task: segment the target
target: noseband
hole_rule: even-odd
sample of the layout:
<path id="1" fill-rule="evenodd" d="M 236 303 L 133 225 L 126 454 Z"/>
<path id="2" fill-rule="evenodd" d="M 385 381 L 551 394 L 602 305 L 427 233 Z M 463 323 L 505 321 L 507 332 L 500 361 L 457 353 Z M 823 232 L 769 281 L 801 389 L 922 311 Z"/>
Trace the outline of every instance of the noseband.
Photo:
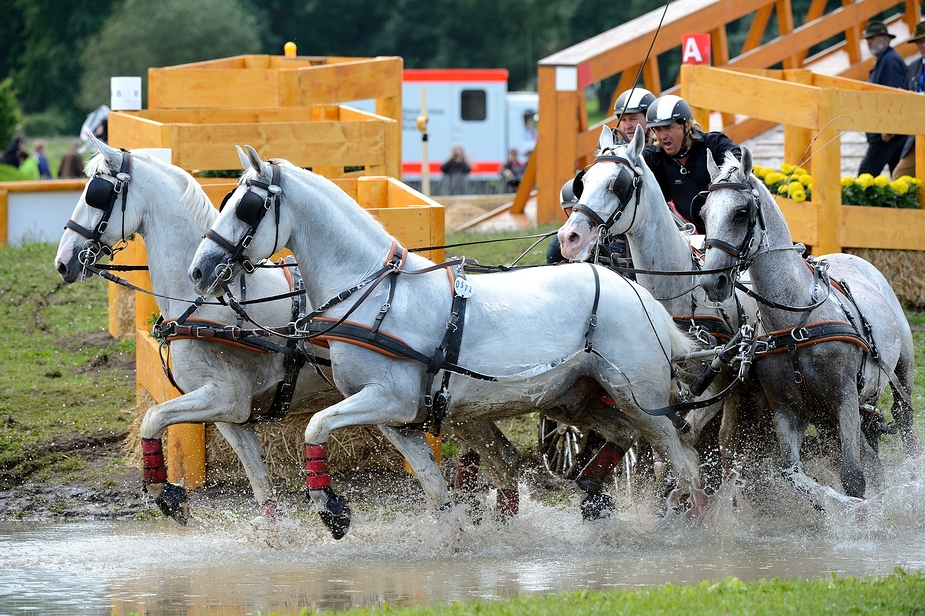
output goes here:
<path id="1" fill-rule="evenodd" d="M 86 188 L 84 198 L 88 206 L 102 211 L 102 215 L 99 222 L 91 229 L 81 225 L 72 219 L 68 220 L 64 228 L 72 230 L 87 240 L 78 256 L 80 263 L 85 266 L 95 264 L 102 253 L 110 258 L 126 244 L 124 228 L 127 194 L 127 185 L 130 180 L 131 154 L 122 148 L 122 157 L 119 172 L 112 176 L 116 180 L 114 184 L 101 177 L 108 174 L 100 171 L 91 179 Z M 122 240 L 113 247 L 101 242 L 102 234 L 106 231 L 119 193 L 122 195 Z"/>
<path id="2" fill-rule="evenodd" d="M 745 236 L 739 246 L 735 246 L 722 240 L 714 238 L 706 238 L 704 242 L 704 250 L 711 248 L 718 248 L 737 259 L 737 269 L 743 271 L 749 267 L 759 248 L 765 232 L 765 225 L 762 212 L 758 200 L 758 191 L 746 182 L 719 182 L 708 185 L 707 190 L 698 194 L 692 203 L 692 209 L 697 203 L 704 204 L 710 192 L 719 190 L 728 189 L 746 192 L 749 196 L 748 224 Z"/>
<path id="3" fill-rule="evenodd" d="M 579 203 L 573 204 L 572 209 L 585 215 L 598 227 L 609 232 L 610 228 L 621 218 L 631 198 L 635 195 L 635 201 L 634 218 L 641 198 L 639 187 L 642 171 L 625 158 L 612 153 L 597 155 L 591 166 L 600 162 L 613 162 L 618 163 L 619 167 L 618 173 L 610 178 L 606 190 L 613 193 L 618 199 L 619 204 L 606 220 L 584 204 Z M 576 199 L 580 199 L 583 189 L 583 178 L 586 173 L 587 168 L 578 173 L 572 183 L 572 189 Z M 629 171 L 630 175 L 623 173 L 624 169 Z"/>
<path id="4" fill-rule="evenodd" d="M 282 190 L 280 186 L 281 176 L 280 165 L 271 162 L 272 178 L 270 183 L 255 179 L 251 179 L 244 182 L 248 189 L 239 202 L 234 215 L 250 227 L 237 244 L 234 244 L 210 228 L 203 237 L 213 241 L 229 254 L 228 259 L 217 267 L 216 277 L 227 282 L 231 275 L 230 264 L 239 262 L 246 272 L 251 273 L 257 268 L 243 253 L 250 244 L 259 225 L 271 207 L 274 207 L 277 227 L 277 240 L 271 253 L 275 252 L 278 241 L 278 228 L 280 220 L 280 209 Z M 231 190 L 224 198 L 219 209 L 222 210 L 235 190 Z M 252 190 L 253 186 L 267 191 L 267 196 L 263 197 Z"/>

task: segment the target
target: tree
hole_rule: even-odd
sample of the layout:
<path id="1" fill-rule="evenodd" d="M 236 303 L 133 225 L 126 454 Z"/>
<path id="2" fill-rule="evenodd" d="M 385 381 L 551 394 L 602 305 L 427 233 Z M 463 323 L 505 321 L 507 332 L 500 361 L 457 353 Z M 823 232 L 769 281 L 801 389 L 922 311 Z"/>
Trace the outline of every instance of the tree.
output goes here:
<path id="1" fill-rule="evenodd" d="M 0 148 L 6 148 L 17 131 L 22 119 L 17 98 L 17 94 L 14 88 L 12 78 L 8 77 L 0 82 Z"/>
<path id="2" fill-rule="evenodd" d="M 88 111 L 110 101 L 110 77 L 138 75 L 142 77 L 143 92 L 147 92 L 147 69 L 259 52 L 262 26 L 253 14 L 246 11 L 238 0 L 163 0 L 154 3 L 141 0 L 126 0 L 106 21 L 98 35 L 87 43 L 79 56 L 84 71 L 80 84 L 79 103 Z"/>

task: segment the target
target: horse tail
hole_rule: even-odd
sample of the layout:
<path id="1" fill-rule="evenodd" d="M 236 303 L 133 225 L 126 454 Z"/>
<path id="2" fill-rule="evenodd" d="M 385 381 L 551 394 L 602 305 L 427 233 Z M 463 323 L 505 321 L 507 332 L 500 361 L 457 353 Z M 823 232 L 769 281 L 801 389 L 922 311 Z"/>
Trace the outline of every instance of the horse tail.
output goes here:
<path id="1" fill-rule="evenodd" d="M 679 327 L 669 315 L 668 318 L 668 325 L 670 352 L 670 357 L 674 360 L 683 357 L 687 355 L 696 349 L 696 345 L 693 339 L 683 330 Z"/>

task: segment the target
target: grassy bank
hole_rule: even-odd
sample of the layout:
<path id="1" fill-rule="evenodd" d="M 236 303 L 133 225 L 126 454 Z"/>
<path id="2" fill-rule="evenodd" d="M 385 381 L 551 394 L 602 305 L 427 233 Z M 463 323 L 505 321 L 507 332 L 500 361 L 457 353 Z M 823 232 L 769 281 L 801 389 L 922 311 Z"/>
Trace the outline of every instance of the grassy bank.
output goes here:
<path id="1" fill-rule="evenodd" d="M 358 609 L 338 613 L 352 616 L 388 613 L 397 616 L 507 616 L 527 613 L 533 616 L 577 616 L 686 615 L 721 614 L 727 616 L 766 616 L 777 615 L 812 616 L 853 614 L 860 615 L 903 615 L 912 616 L 925 614 L 925 576 L 920 572 L 908 573 L 898 570 L 895 575 L 862 579 L 850 578 L 833 578 L 816 582 L 774 580 L 746 583 L 734 578 L 691 586 L 666 585 L 661 587 L 627 591 L 579 591 L 546 596 L 517 597 L 493 602 L 481 601 L 429 607 L 417 606 L 404 608 Z"/>

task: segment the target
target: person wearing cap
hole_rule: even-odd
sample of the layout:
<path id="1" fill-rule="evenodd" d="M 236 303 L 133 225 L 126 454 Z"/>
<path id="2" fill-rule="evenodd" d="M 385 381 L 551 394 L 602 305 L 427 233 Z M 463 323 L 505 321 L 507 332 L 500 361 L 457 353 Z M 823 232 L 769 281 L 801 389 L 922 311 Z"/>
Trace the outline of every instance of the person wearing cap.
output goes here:
<path id="1" fill-rule="evenodd" d="M 649 107 L 656 99 L 655 95 L 643 88 L 636 87 L 620 94 L 614 105 L 614 114 L 618 119 L 618 127 L 626 138 L 630 138 L 634 135 L 636 126 L 641 126 L 646 137 L 646 145 L 653 143 L 654 137 L 651 131 L 647 129 L 646 114 Z"/>
<path id="2" fill-rule="evenodd" d="M 880 20 L 869 20 L 863 34 L 870 52 L 876 59 L 867 79 L 869 83 L 905 89 L 907 68 L 903 59 L 897 51 L 890 46 L 890 40 L 896 37 L 889 32 L 884 22 Z M 868 148 L 859 166 L 858 175 L 868 173 L 877 177 L 883 170 L 884 166 L 888 166 L 891 174 L 899 162 L 906 141 L 906 137 L 889 134 L 866 133 Z"/>
<path id="3" fill-rule="evenodd" d="M 909 64 L 907 68 L 905 86 L 908 90 L 921 94 L 925 93 L 925 43 L 925 21 L 916 24 L 909 41 L 916 43 L 919 53 Z M 899 177 L 904 175 L 915 176 L 915 134 L 907 137 L 901 153 L 901 160 L 893 170 L 893 177 Z"/>
<path id="4" fill-rule="evenodd" d="M 667 95 L 657 98 L 647 109 L 647 126 L 654 131 L 657 143 L 642 150 L 647 165 L 656 177 L 666 200 L 678 216 L 693 224 L 698 234 L 705 234 L 705 227 L 698 208 L 692 203 L 696 195 L 707 188 L 711 180 L 707 165 L 707 152 L 711 152 L 715 162 L 719 165 L 723 164 L 727 153 L 732 153 L 737 159 L 741 157 L 740 147 L 722 132 L 704 132 L 693 120 L 692 110 L 687 102 L 677 95 Z"/>

